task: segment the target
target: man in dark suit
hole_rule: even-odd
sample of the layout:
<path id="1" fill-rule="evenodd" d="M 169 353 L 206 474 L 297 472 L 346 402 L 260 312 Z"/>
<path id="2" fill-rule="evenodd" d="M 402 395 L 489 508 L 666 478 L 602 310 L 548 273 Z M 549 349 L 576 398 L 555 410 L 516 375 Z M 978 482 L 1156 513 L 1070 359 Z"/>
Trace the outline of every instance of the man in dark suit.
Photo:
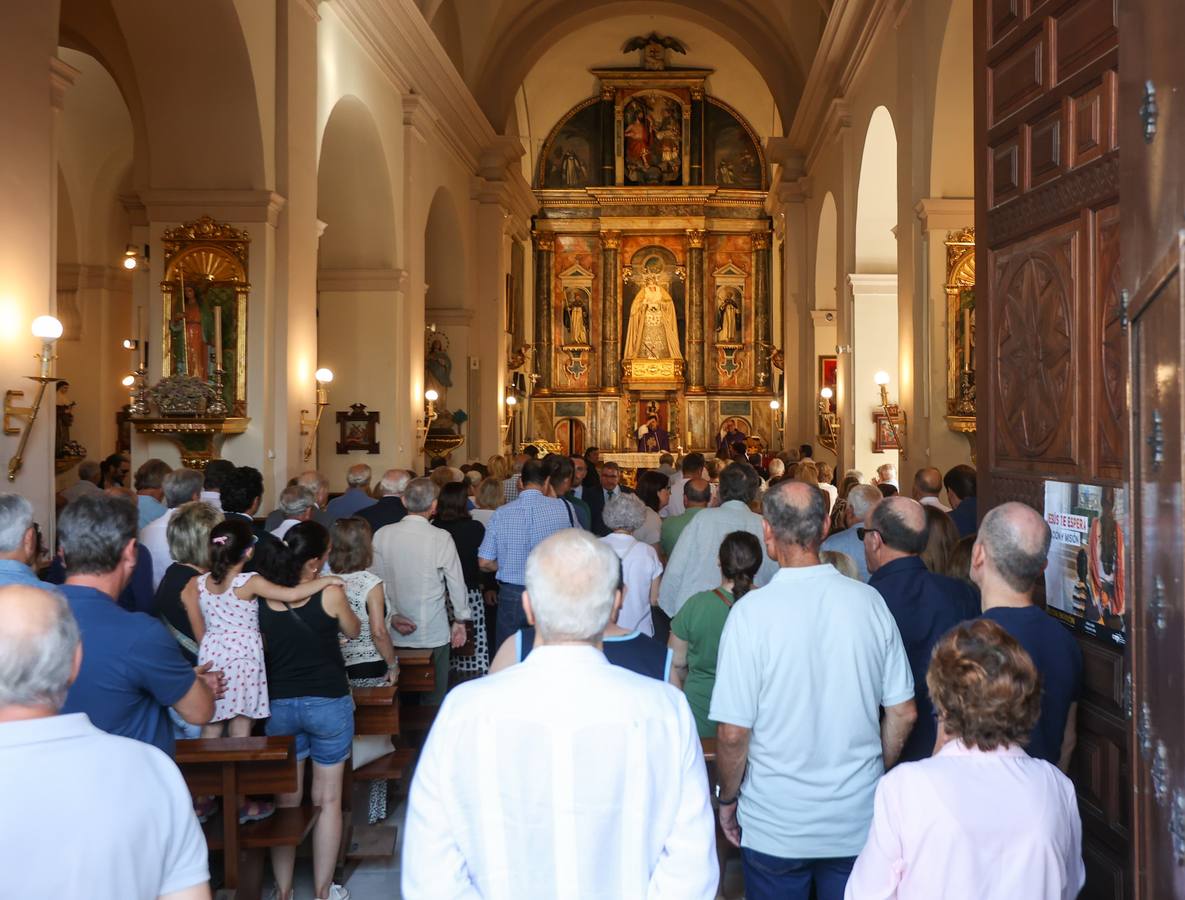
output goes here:
<path id="1" fill-rule="evenodd" d="M 862 529 L 864 550 L 871 575 L 869 584 L 880 592 L 898 626 L 914 678 L 918 717 L 900 757 L 902 763 L 931 757 L 938 731 L 925 679 L 933 647 L 953 626 L 979 615 L 978 601 L 972 588 L 961 581 L 928 571 L 920 556 L 927 546 L 928 532 L 925 510 L 917 501 L 899 495 L 883 500 L 869 512 Z"/>
<path id="2" fill-rule="evenodd" d="M 604 507 L 604 495 L 601 485 L 600 473 L 598 469 L 599 451 L 597 447 L 588 447 L 584 456 L 587 470 L 582 481 L 581 499 L 588 505 L 591 517 L 592 529 L 596 534 L 601 535 L 606 533 L 602 519 L 602 515 Z"/>
<path id="3" fill-rule="evenodd" d="M 408 514 L 402 500 L 402 494 L 414 476 L 410 471 L 399 469 L 386 470 L 379 483 L 380 499 L 374 504 L 360 511 L 357 515 L 369 523 L 373 533 L 377 533 L 384 526 L 398 523 Z"/>
<path id="4" fill-rule="evenodd" d="M 978 527 L 977 514 L 977 473 L 973 467 L 963 464 L 954 467 L 946 473 L 943 482 L 947 492 L 948 503 L 952 511 L 950 515 L 961 537 L 975 533 Z"/>

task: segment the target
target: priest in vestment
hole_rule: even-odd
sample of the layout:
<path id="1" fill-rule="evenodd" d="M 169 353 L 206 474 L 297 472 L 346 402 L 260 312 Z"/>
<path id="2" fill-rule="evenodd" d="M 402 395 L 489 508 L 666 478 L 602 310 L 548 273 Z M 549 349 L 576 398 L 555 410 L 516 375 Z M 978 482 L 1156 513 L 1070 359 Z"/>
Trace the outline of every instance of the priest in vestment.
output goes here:
<path id="1" fill-rule="evenodd" d="M 637 434 L 637 448 L 638 452 L 652 453 L 670 450 L 669 432 L 659 426 L 658 417 L 652 414 L 645 424 L 639 427 Z"/>
<path id="2" fill-rule="evenodd" d="M 634 300 L 629 319 L 624 354 L 624 359 L 682 359 L 679 341 L 676 315 L 674 303 L 668 290 L 654 275 L 647 275 L 640 290 Z"/>

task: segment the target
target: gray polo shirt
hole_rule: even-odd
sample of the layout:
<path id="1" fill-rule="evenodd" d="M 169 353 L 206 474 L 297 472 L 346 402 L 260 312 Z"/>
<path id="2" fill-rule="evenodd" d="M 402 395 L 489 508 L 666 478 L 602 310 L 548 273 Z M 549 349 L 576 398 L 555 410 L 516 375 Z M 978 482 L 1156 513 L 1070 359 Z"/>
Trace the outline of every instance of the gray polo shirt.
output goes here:
<path id="1" fill-rule="evenodd" d="M 5 896 L 24 897 L 85 898 L 89 900 L 150 900 L 209 881 L 206 842 L 192 807 L 192 798 L 174 761 L 152 745 L 99 731 L 83 713 L 5 723 L 0 728 L 0 858 L 3 862 Z"/>

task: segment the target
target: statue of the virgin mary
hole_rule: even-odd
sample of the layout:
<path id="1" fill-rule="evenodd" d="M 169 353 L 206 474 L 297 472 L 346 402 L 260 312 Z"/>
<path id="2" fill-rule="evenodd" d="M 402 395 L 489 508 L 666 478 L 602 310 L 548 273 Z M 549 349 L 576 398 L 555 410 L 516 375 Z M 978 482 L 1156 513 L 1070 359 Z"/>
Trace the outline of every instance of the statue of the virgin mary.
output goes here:
<path id="1" fill-rule="evenodd" d="M 679 343 L 675 306 L 669 291 L 656 275 L 647 274 L 640 289 L 634 299 L 629 319 L 624 352 L 624 359 L 683 359 Z"/>

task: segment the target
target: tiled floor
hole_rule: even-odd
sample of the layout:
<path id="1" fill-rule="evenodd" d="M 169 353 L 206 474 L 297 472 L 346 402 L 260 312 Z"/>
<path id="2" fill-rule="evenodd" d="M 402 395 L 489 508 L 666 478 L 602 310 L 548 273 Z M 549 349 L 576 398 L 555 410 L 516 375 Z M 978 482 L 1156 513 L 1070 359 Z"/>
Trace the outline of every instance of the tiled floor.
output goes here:
<path id="1" fill-rule="evenodd" d="M 370 860 L 348 866 L 344 883 L 350 893 L 351 900 L 399 900 L 402 896 L 400 888 L 400 862 L 402 851 L 403 824 L 406 812 L 405 804 L 401 803 L 388 818 L 385 824 L 398 826 L 398 834 L 393 857 L 379 860 Z M 301 858 L 297 863 L 295 900 L 309 900 L 314 897 L 311 860 Z M 729 859 L 725 875 L 726 897 L 732 900 L 743 897 L 743 884 L 739 857 L 734 856 Z M 355 810 L 361 810 L 364 817 L 366 806 L 365 792 L 355 798 Z M 263 896 L 269 896 L 266 888 Z"/>

